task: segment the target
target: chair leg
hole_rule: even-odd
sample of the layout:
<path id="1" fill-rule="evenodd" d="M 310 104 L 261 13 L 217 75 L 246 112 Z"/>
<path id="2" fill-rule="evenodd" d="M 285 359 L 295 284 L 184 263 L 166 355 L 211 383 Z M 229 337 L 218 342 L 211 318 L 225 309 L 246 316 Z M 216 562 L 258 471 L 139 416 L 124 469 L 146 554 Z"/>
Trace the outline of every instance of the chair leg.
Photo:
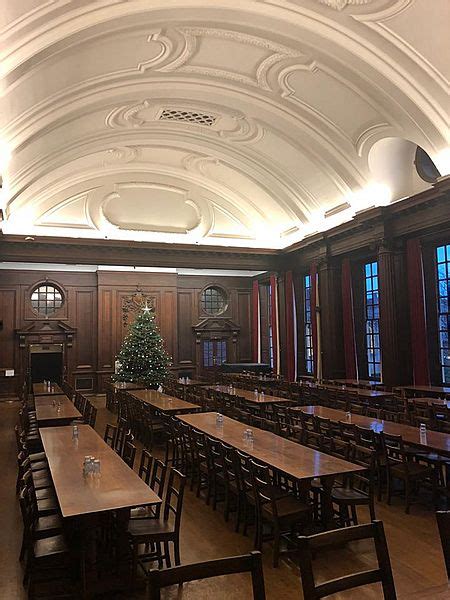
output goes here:
<path id="1" fill-rule="evenodd" d="M 165 557 L 166 567 L 169 568 L 171 567 L 171 561 L 170 552 L 169 543 L 170 542 L 166 541 L 164 543 L 164 553 Z"/>
<path id="2" fill-rule="evenodd" d="M 131 580 L 131 585 L 132 589 L 136 586 L 137 578 L 138 556 L 138 550 L 139 546 L 138 544 L 134 544 L 132 550 L 132 559 Z"/>
<path id="3" fill-rule="evenodd" d="M 352 505 L 351 508 L 351 513 L 352 517 L 353 525 L 358 525 L 358 520 L 356 506 Z"/>
<path id="4" fill-rule="evenodd" d="M 410 483 L 409 478 L 405 478 L 405 499 L 406 505 L 405 510 L 406 514 L 410 514 Z"/>
<path id="5" fill-rule="evenodd" d="M 375 507 L 373 495 L 372 494 L 369 500 L 369 506 L 370 516 L 372 521 L 376 520 Z"/>
<path id="6" fill-rule="evenodd" d="M 225 493 L 224 514 L 224 518 L 225 522 L 229 522 L 230 502 L 230 493 L 229 488 L 227 484 L 225 484 Z"/>
<path id="7" fill-rule="evenodd" d="M 177 537 L 174 541 L 174 553 L 175 565 L 178 566 L 181 564 L 180 552 L 180 548 L 179 537 Z"/>
<path id="8" fill-rule="evenodd" d="M 280 530 L 278 525 L 275 521 L 274 526 L 274 531 L 273 554 L 273 567 L 276 568 L 279 566 L 280 542 Z"/>

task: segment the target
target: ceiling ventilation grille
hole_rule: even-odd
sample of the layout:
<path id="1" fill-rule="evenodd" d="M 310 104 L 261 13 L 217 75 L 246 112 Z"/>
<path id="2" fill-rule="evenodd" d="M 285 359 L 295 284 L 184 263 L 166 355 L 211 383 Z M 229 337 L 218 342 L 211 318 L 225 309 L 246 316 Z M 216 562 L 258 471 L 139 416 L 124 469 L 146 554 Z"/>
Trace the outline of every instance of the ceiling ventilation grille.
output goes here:
<path id="1" fill-rule="evenodd" d="M 201 125 L 204 126 L 211 127 L 217 121 L 217 117 L 213 115 L 204 113 L 177 109 L 163 109 L 159 117 L 159 120 L 175 121 Z"/>

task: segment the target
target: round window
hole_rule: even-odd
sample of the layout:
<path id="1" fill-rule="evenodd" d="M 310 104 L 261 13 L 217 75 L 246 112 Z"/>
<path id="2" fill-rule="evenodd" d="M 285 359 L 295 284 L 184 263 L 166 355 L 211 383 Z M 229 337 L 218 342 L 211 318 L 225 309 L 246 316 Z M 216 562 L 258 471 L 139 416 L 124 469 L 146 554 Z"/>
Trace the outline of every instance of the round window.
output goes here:
<path id="1" fill-rule="evenodd" d="M 39 284 L 31 293 L 31 304 L 34 311 L 38 314 L 44 316 L 48 316 L 55 313 L 63 304 L 63 296 L 61 290 L 51 284 Z"/>
<path id="2" fill-rule="evenodd" d="M 227 307 L 227 303 L 226 296 L 223 290 L 215 286 L 209 286 L 203 290 L 201 297 L 201 305 L 203 310 L 209 314 L 213 315 L 217 315 L 223 313 Z"/>

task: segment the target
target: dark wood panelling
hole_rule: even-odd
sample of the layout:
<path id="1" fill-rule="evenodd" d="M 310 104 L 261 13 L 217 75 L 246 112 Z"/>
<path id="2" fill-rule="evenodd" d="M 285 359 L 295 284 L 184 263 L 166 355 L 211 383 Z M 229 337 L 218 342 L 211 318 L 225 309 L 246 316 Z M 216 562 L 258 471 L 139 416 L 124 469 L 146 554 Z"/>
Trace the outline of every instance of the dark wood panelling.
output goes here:
<path id="1" fill-rule="evenodd" d="M 7 369 L 16 368 L 14 334 L 16 323 L 17 289 L 0 289 L 0 319 L 1 323 L 0 332 L 0 369 L 7 368 Z"/>
<path id="2" fill-rule="evenodd" d="M 250 329 L 251 319 L 251 292 L 247 291 L 237 290 L 237 323 L 239 323 L 241 327 L 238 346 L 238 361 L 243 362 L 251 362 L 251 333 Z"/>
<path id="3" fill-rule="evenodd" d="M 178 359 L 180 364 L 191 365 L 195 362 L 195 342 L 192 333 L 193 299 L 194 292 L 191 290 L 179 290 L 177 295 L 178 299 Z"/>
<path id="4" fill-rule="evenodd" d="M 333 261 L 328 259 L 319 265 L 319 282 L 320 288 L 319 293 L 321 313 L 321 324 L 324 335 L 322 335 L 322 365 L 323 377 L 327 379 L 340 378 L 345 377 L 345 371 L 342 318 L 341 271 L 338 264 Z"/>
<path id="5" fill-rule="evenodd" d="M 260 308 L 260 328 L 261 350 L 261 362 L 263 363 L 270 364 L 269 329 L 270 324 L 269 311 L 269 287 L 266 283 L 259 286 Z"/>
<path id="6" fill-rule="evenodd" d="M 75 369 L 96 369 L 96 347 L 97 329 L 96 325 L 97 299 L 97 294 L 95 289 L 83 289 L 81 290 L 74 290 L 75 309 L 76 313 L 74 322 L 76 323 L 76 333 L 74 346 L 75 354 Z"/>
<path id="7" fill-rule="evenodd" d="M 113 368 L 113 356 L 114 358 L 112 336 L 113 308 L 112 303 L 113 297 L 113 293 L 111 289 L 104 289 L 99 286 L 98 295 L 99 298 L 98 305 L 98 364 L 100 370 Z"/>
<path id="8" fill-rule="evenodd" d="M 1 272 L 0 291 L 0 304 L 3 329 L 0 333 L 0 367 L 14 368 L 24 380 L 28 367 L 27 348 L 18 353 L 19 339 L 15 331 L 34 327 L 38 333 L 33 333 L 33 341 L 47 342 L 56 335 L 58 343 L 63 339 L 65 372 L 71 382 L 86 389 L 103 391 L 104 383 L 114 371 L 114 361 L 136 311 L 132 310 L 124 321 L 124 305 L 138 292 L 142 293 L 155 308 L 156 319 L 175 370 L 189 366 L 194 374 L 197 367 L 195 335 L 193 329 L 206 315 L 200 308 L 199 298 L 202 290 L 209 285 L 218 285 L 225 291 L 228 301 L 227 310 L 221 315 L 237 323 L 240 332 L 236 347 L 242 360 L 251 360 L 250 339 L 250 298 L 252 282 L 250 278 L 235 277 L 179 276 L 174 273 L 154 273 L 99 271 L 94 273 L 28 271 L 8 271 Z M 42 321 L 31 311 L 30 292 L 36 284 L 47 280 L 61 288 L 64 294 L 64 305 L 55 318 Z M 58 322 L 74 330 L 70 345 L 64 342 L 64 333 L 59 333 Z M 55 332 L 44 336 L 39 332 L 41 324 L 47 321 L 55 326 Z M 0 383 L 0 392 L 11 393 L 11 387 L 20 384 L 18 380 Z"/>

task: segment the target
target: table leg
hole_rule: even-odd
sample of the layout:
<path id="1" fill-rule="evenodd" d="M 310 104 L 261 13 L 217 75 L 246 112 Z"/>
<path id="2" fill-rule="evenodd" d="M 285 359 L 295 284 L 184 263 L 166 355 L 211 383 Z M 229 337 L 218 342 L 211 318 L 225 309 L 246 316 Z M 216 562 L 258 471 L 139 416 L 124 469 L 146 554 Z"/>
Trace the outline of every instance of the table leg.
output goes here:
<path id="1" fill-rule="evenodd" d="M 331 495 L 333 485 L 335 479 L 335 475 L 329 475 L 321 478 L 323 489 L 322 521 L 325 529 L 331 529 L 335 528 L 335 523 L 333 519 L 333 507 Z"/>

